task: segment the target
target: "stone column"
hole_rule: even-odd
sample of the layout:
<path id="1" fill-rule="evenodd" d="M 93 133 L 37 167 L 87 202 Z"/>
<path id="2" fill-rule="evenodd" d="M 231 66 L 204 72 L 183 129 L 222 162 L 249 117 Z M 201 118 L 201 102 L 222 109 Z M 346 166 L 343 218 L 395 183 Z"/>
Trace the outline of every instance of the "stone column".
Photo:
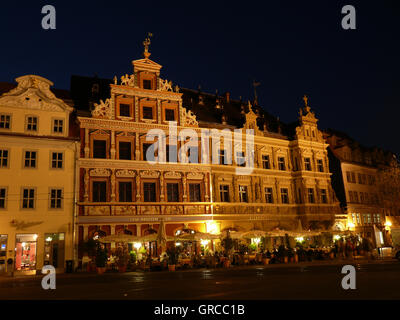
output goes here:
<path id="1" fill-rule="evenodd" d="M 162 117 L 161 106 L 161 102 L 158 98 L 156 101 L 157 115 L 157 121 L 160 125 L 162 122 Z"/>
<path id="2" fill-rule="evenodd" d="M 111 202 L 115 202 L 116 200 L 116 184 L 115 169 L 111 169 L 111 179 L 110 177 L 111 185 Z M 111 215 L 114 215 L 115 213 L 115 206 L 111 206 Z"/>
<path id="3" fill-rule="evenodd" d="M 83 241 L 87 241 L 88 239 L 88 227 L 87 225 L 83 225 Z"/>
<path id="4" fill-rule="evenodd" d="M 139 100 L 137 96 L 135 96 L 134 105 L 135 118 L 134 121 L 139 122 Z M 138 77 L 135 77 L 135 81 L 136 79 Z"/>
<path id="5" fill-rule="evenodd" d="M 115 159 L 116 158 L 116 154 L 115 137 L 115 131 L 113 130 L 111 130 L 111 146 L 110 153 L 111 159 Z"/>
<path id="6" fill-rule="evenodd" d="M 84 176 L 84 202 L 88 202 L 89 200 L 89 179 L 90 181 L 89 174 L 89 170 L 90 169 L 86 168 L 83 170 L 85 171 Z M 86 205 L 84 208 L 84 215 L 87 215 L 89 210 L 89 209 Z"/>
<path id="7" fill-rule="evenodd" d="M 183 202 L 184 202 L 188 201 L 187 190 L 187 176 L 186 178 L 187 173 L 182 173 L 183 175 L 182 179 L 183 187 Z"/>
<path id="8" fill-rule="evenodd" d="M 210 201 L 210 189 L 208 173 L 205 173 L 204 176 L 204 183 L 205 197 L 205 201 L 208 202 Z"/>
<path id="9" fill-rule="evenodd" d="M 110 225 L 110 233 L 111 235 L 115 235 L 115 225 Z M 115 242 L 111 242 L 111 248 L 114 249 L 115 247 Z"/>
<path id="10" fill-rule="evenodd" d="M 90 149 L 89 145 L 90 147 L 89 134 L 89 129 L 87 128 L 83 129 L 85 130 L 85 146 L 84 148 L 85 158 L 89 158 L 90 154 Z"/>
<path id="11" fill-rule="evenodd" d="M 135 160 L 137 161 L 141 160 L 140 145 L 139 133 L 137 131 L 135 134 Z"/>

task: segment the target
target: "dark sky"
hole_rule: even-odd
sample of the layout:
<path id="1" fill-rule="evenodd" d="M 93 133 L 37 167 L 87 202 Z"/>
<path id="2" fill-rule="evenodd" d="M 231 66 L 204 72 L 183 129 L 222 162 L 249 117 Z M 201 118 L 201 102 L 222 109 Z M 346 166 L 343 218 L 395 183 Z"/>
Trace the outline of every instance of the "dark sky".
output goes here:
<path id="1" fill-rule="evenodd" d="M 151 59 L 163 65 L 162 76 L 182 87 L 195 88 L 200 84 L 203 90 L 214 93 L 217 88 L 220 93 L 230 91 L 233 98 L 253 98 L 251 82 L 255 79 L 262 83 L 258 88 L 259 102 L 266 110 L 287 122 L 295 121 L 305 93 L 309 96 L 309 103 L 320 119 L 321 128 L 331 127 L 346 132 L 366 146 L 376 145 L 400 153 L 400 143 L 398 131 L 400 111 L 400 6 L 394 1 L 232 1 L 144 1 L 48 1 L 1 3 L 0 12 L 1 59 L 0 81 L 13 81 L 16 77 L 26 74 L 37 74 L 52 80 L 57 88 L 69 89 L 70 76 L 74 74 L 112 78 L 132 71 L 131 60 L 141 58 L 143 40 L 148 30 L 154 34 L 151 46 Z M 343 30 L 341 26 L 341 8 L 347 4 L 355 5 L 357 15 L 357 30 Z M 53 4 L 57 11 L 56 30 L 42 30 L 41 25 L 41 7 L 46 4 Z"/>

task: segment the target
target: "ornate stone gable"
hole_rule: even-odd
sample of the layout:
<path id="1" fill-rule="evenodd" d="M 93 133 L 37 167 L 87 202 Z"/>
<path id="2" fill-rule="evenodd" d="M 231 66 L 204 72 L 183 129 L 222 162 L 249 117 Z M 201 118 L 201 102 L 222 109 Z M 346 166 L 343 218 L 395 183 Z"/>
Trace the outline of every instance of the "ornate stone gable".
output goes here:
<path id="1" fill-rule="evenodd" d="M 250 101 L 248 103 L 249 112 L 245 115 L 246 120 L 243 129 L 246 130 L 250 129 L 254 130 L 254 135 L 263 135 L 263 134 L 259 129 L 257 125 L 257 120 L 258 116 L 253 112 L 252 107 Z"/>
<path id="2" fill-rule="evenodd" d="M 304 96 L 303 98 L 305 106 L 299 110 L 299 120 L 300 126 L 296 127 L 296 139 L 309 140 L 319 142 L 324 142 L 323 133 L 318 129 L 317 124 L 318 120 L 315 116 L 315 113 L 313 112 L 308 104 L 308 97 Z"/>
<path id="3" fill-rule="evenodd" d="M 8 92 L 4 93 L 0 98 L 0 105 L 3 106 L 28 109 L 47 111 L 63 111 L 72 112 L 73 108 L 69 106 L 60 99 L 59 99 L 51 92 L 50 87 L 54 84 L 47 79 L 36 75 L 25 75 L 15 79 L 18 84 L 17 87 Z"/>

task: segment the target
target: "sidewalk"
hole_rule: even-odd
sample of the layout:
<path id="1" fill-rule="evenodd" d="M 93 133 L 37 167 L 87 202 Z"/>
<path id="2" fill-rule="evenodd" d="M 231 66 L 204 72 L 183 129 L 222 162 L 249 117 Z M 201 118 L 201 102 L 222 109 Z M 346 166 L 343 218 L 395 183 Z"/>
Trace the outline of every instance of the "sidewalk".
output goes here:
<path id="1" fill-rule="evenodd" d="M 353 259 L 345 259 L 323 260 L 306 261 L 297 263 L 289 263 L 285 264 L 283 263 L 263 265 L 256 264 L 252 265 L 232 266 L 227 269 L 225 268 L 198 268 L 192 269 L 176 270 L 175 273 L 184 272 L 198 272 L 208 270 L 216 272 L 221 272 L 247 269 L 262 268 L 268 269 L 287 268 L 302 268 L 324 266 L 338 266 L 360 264 L 378 264 L 391 262 L 395 263 L 398 261 L 392 258 L 367 259 L 363 257 L 356 257 Z M 138 270 L 124 273 L 112 272 L 107 272 L 102 275 L 92 272 L 57 273 L 57 279 L 63 279 L 72 277 L 76 278 L 83 277 L 91 277 L 110 276 L 137 273 L 149 273 L 147 274 L 156 273 L 171 273 L 167 270 L 159 271 L 148 271 Z M 34 275 L 18 275 L 13 277 L 6 275 L 0 275 L 0 284 L 6 282 L 14 282 L 18 283 L 26 281 L 35 281 L 40 280 L 45 276 L 41 274 Z"/>

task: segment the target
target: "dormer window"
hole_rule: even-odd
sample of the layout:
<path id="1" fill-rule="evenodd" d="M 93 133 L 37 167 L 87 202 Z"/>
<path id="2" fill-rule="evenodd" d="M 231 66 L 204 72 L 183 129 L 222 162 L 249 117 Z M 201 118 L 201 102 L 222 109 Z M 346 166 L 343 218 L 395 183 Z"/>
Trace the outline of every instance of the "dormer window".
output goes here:
<path id="1" fill-rule="evenodd" d="M 26 126 L 26 130 L 29 131 L 37 131 L 38 122 L 38 118 L 35 116 L 29 116 L 27 117 Z"/>
<path id="2" fill-rule="evenodd" d="M 147 89 L 151 90 L 152 89 L 152 85 L 151 80 L 143 80 L 143 89 Z"/>

